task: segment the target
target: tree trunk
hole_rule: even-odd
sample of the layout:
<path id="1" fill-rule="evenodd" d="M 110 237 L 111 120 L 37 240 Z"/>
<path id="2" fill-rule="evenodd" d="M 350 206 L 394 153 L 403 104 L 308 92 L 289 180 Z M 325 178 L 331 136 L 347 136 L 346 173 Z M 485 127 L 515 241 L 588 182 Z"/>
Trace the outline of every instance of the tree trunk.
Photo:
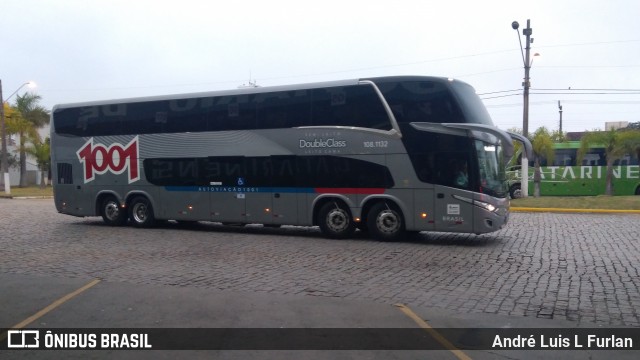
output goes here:
<path id="1" fill-rule="evenodd" d="M 534 166 L 535 166 L 534 177 L 534 197 L 540 197 L 540 186 L 541 176 L 540 171 L 541 173 L 540 166 L 540 162 L 538 157 L 536 155 Z"/>
<path id="2" fill-rule="evenodd" d="M 40 170 L 40 188 L 42 189 L 46 188 L 46 183 L 45 172 L 44 170 Z"/>
<path id="3" fill-rule="evenodd" d="M 26 165 L 26 153 L 24 149 L 25 149 L 25 139 L 26 135 L 24 133 L 20 133 L 20 153 L 19 151 L 20 172 L 19 187 L 25 187 L 27 186 Z"/>
<path id="4" fill-rule="evenodd" d="M 606 179 L 606 183 L 605 194 L 609 196 L 613 196 L 613 161 L 608 158 L 607 159 L 607 166 Z"/>

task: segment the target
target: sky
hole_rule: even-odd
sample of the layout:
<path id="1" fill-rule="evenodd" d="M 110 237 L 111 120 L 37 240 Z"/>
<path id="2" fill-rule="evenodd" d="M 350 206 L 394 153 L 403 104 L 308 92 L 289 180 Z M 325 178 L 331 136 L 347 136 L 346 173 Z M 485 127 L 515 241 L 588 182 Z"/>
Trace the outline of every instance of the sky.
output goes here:
<path id="1" fill-rule="evenodd" d="M 35 81 L 37 88 L 22 87 L 18 94 L 33 91 L 42 97 L 41 104 L 50 110 L 55 104 L 232 89 L 252 81 L 261 86 L 267 86 L 394 75 L 421 75 L 451 77 L 470 83 L 482 99 L 497 126 L 504 129 L 522 128 L 523 108 L 522 84 L 524 75 L 523 57 L 518 39 L 529 18 L 533 29 L 531 55 L 538 53 L 532 64 L 529 127 L 530 133 L 542 125 L 555 131 L 559 124 L 558 100 L 563 108 L 563 131 L 601 130 L 606 122 L 621 121 L 640 122 L 640 0 L 550 0 L 520 1 L 516 0 L 380 1 L 325 0 L 316 2 L 277 0 L 264 1 L 130 0 L 2 0 L 0 7 L 0 75 L 5 99 L 27 81 Z M 518 31 L 511 29 L 513 20 L 521 23 Z"/>

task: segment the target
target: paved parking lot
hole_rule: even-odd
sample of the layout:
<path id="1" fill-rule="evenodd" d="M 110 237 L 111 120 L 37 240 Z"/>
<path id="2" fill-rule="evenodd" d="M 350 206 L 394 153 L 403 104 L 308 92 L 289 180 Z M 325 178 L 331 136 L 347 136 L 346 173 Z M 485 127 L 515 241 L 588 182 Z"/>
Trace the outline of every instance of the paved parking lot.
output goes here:
<path id="1" fill-rule="evenodd" d="M 640 215 L 514 213 L 508 226 L 501 231 L 480 236 L 433 233 L 424 233 L 399 243 L 383 243 L 360 237 L 348 240 L 330 240 L 322 237 L 318 229 L 290 227 L 269 230 L 260 226 L 240 228 L 205 223 L 183 229 L 172 223 L 154 229 L 115 228 L 104 226 L 100 218 L 78 218 L 57 214 L 51 200 L 20 200 L 0 199 L 0 274 L 44 275 L 65 278 L 98 278 L 108 282 L 173 286 L 278 295 L 369 301 L 384 304 L 404 303 L 410 306 L 436 308 L 463 314 L 496 314 L 531 318 L 565 320 L 580 326 L 640 326 Z"/>

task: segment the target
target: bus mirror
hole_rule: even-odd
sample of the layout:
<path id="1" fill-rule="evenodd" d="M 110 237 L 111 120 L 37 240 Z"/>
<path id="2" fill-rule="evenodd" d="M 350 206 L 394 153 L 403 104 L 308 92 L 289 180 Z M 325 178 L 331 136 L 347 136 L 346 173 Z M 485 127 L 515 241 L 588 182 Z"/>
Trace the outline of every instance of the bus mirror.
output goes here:
<path id="1" fill-rule="evenodd" d="M 511 137 L 514 140 L 519 142 L 523 144 L 528 159 L 533 159 L 534 157 L 532 145 L 530 141 L 525 137 L 522 135 L 515 133 L 511 132 L 507 132 Z"/>
<path id="2" fill-rule="evenodd" d="M 504 157 L 506 161 L 512 157 L 514 153 L 514 147 L 512 141 L 512 137 L 506 132 L 495 127 L 490 125 L 470 123 L 442 123 L 441 126 L 449 128 L 466 129 L 464 130 L 476 131 L 490 134 L 498 138 L 498 139 L 502 144 Z"/>

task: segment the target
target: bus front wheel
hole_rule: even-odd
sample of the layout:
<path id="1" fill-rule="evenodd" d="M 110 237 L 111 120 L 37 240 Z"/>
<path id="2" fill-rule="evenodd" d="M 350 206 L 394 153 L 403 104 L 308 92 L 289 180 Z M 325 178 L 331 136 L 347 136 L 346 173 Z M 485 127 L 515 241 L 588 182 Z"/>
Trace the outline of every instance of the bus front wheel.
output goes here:
<path id="1" fill-rule="evenodd" d="M 120 207 L 120 203 L 115 196 L 107 196 L 102 201 L 100 206 L 100 213 L 104 221 L 107 225 L 114 226 L 120 226 L 125 224 L 127 220 L 127 214 L 125 209 Z"/>
<path id="2" fill-rule="evenodd" d="M 347 238 L 352 235 L 355 230 L 355 225 L 351 217 L 350 212 L 347 207 L 337 201 L 331 201 L 322 206 L 318 214 L 317 222 L 324 235 L 331 238 L 340 239 Z"/>
<path id="3" fill-rule="evenodd" d="M 150 227 L 154 225 L 155 219 L 152 206 L 149 200 L 145 197 L 140 196 L 132 199 L 129 205 L 129 217 L 133 225 L 137 227 Z"/>
<path id="4" fill-rule="evenodd" d="M 383 241 L 397 241 L 405 234 L 405 226 L 403 217 L 401 211 L 396 206 L 392 205 L 390 206 L 386 203 L 381 202 L 373 206 L 369 212 L 367 218 L 367 224 L 369 231 L 374 238 Z"/>
<path id="5" fill-rule="evenodd" d="M 512 199 L 517 199 L 522 197 L 522 193 L 521 186 L 520 184 L 514 184 L 510 187 L 509 192 Z"/>

